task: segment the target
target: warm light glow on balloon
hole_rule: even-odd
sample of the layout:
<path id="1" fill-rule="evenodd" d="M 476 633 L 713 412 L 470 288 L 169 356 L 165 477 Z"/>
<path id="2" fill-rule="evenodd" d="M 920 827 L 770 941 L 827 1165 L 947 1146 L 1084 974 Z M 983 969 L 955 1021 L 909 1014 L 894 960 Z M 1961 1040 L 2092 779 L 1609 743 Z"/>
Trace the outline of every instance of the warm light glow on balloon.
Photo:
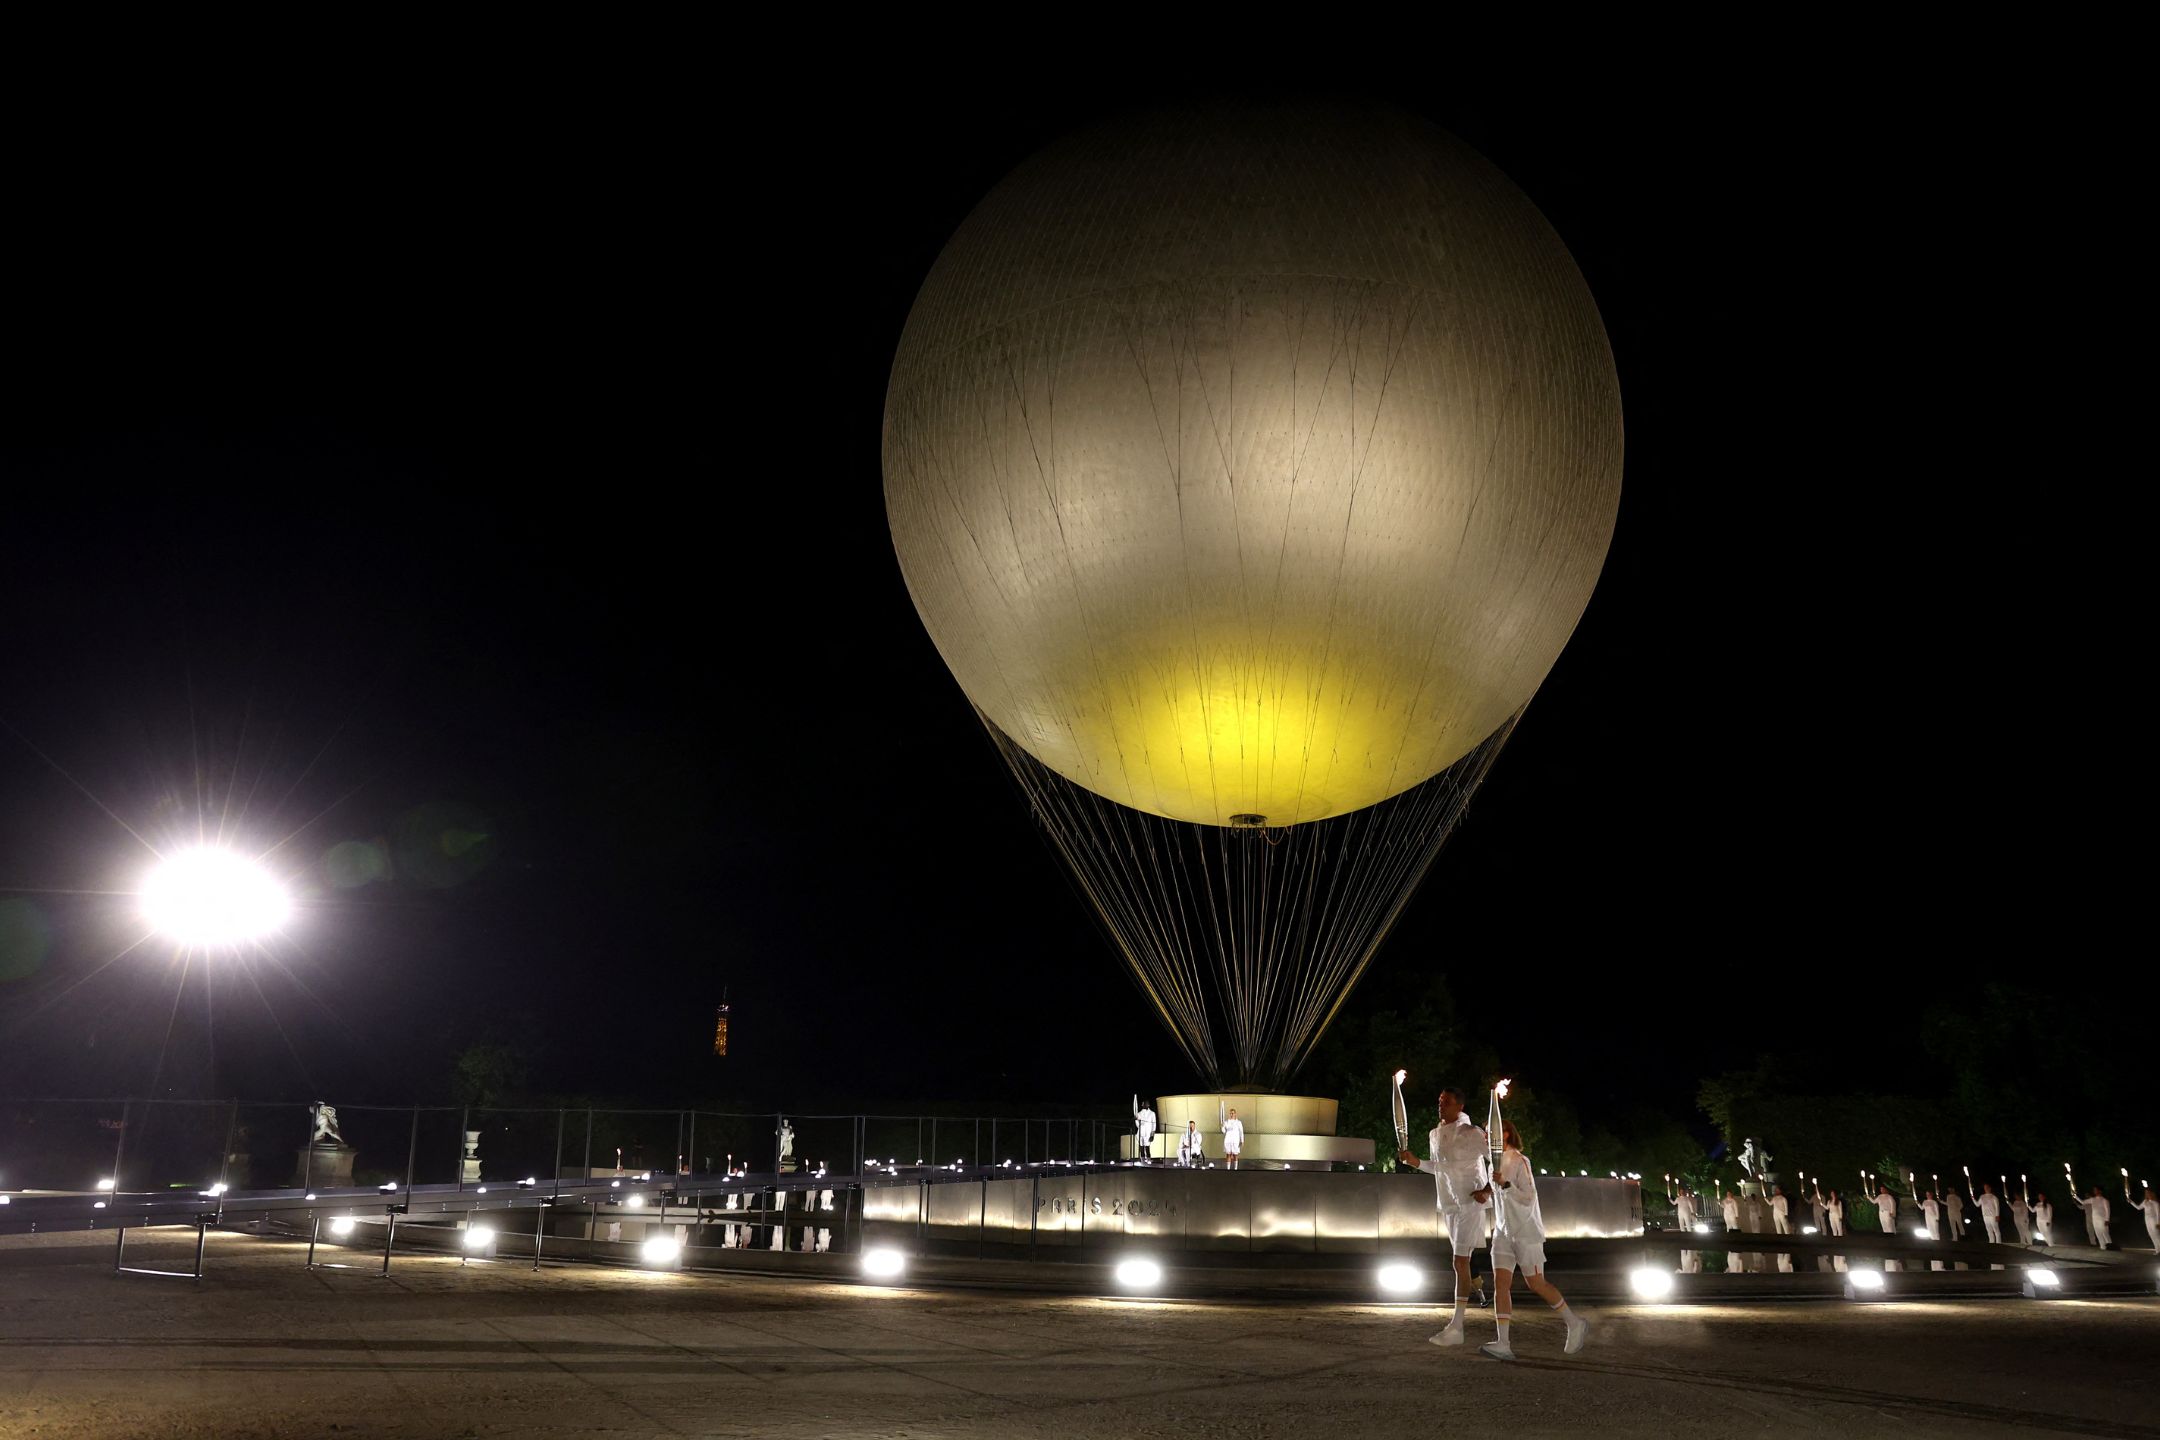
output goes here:
<path id="1" fill-rule="evenodd" d="M 227 851 L 207 847 L 178 853 L 164 859 L 150 875 L 140 895 L 144 916 L 158 932 L 189 946 L 204 947 L 239 944 L 269 935 L 282 927 L 291 914 L 290 898 L 280 882 L 257 863 Z"/>

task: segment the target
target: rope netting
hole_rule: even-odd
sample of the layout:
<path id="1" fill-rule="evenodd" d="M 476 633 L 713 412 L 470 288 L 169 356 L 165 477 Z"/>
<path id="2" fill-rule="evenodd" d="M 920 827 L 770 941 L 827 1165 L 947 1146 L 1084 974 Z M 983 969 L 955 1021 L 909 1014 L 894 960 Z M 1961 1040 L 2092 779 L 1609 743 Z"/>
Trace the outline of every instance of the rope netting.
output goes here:
<path id="1" fill-rule="evenodd" d="M 1211 1088 L 1281 1089 L 1299 1069 L 1392 927 L 1521 716 L 1519 711 L 1481 744 L 1436 776 L 1383 802 L 1341 816 L 1286 828 L 1213 826 L 1170 820 L 1112 802 L 1048 769 L 986 721 L 987 729 L 1050 839 L 1185 1055 Z"/>

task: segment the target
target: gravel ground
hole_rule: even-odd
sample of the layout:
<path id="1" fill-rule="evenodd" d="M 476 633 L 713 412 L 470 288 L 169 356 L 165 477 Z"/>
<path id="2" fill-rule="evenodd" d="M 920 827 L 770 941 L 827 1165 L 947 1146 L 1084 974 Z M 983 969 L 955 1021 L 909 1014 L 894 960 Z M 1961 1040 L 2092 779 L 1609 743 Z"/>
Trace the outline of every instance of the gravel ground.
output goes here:
<path id="1" fill-rule="evenodd" d="M 1525 1314 L 1512 1365 L 1425 1344 L 1441 1313 L 1428 1306 L 1216 1305 L 879 1290 L 856 1286 L 573 1268 L 544 1270 L 402 1256 L 388 1281 L 365 1269 L 305 1271 L 300 1246 L 237 1236 L 214 1237 L 204 1283 L 111 1274 L 109 1241 L 71 1235 L 0 1239 L 0 1437 L 133 1437 L 386 1436 L 1163 1437 L 1428 1435 L 1487 1421 L 1519 1436 L 1597 1430 L 1685 1437 L 1813 1431 L 1902 1437 L 2031 1433 L 2160 1436 L 2160 1301 L 1978 1301 L 1870 1306 L 1827 1303 L 1602 1307 L 1590 1349 L 1564 1358 L 1557 1324 Z M 183 1264 L 191 1247 L 166 1238 L 130 1240 L 131 1264 Z M 1472 1342 L 1491 1337 L 1489 1314 L 1473 1313 Z"/>

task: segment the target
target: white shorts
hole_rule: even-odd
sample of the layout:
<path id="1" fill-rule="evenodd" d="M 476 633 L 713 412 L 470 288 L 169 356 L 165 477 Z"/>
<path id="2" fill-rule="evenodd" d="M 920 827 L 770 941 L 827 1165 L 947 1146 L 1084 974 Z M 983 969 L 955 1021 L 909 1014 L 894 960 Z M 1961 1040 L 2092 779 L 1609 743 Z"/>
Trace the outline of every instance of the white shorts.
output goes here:
<path id="1" fill-rule="evenodd" d="M 1449 1238 L 1452 1254 L 1457 1257 L 1468 1257 L 1486 1243 L 1487 1212 L 1480 1206 L 1461 1209 L 1442 1208 L 1439 1213 Z"/>
<path id="2" fill-rule="evenodd" d="M 1521 1240 L 1505 1235 L 1494 1235 L 1492 1243 L 1492 1263 L 1495 1271 L 1514 1270 L 1526 1275 L 1543 1272 L 1546 1263 L 1542 1238 L 1535 1240 Z"/>

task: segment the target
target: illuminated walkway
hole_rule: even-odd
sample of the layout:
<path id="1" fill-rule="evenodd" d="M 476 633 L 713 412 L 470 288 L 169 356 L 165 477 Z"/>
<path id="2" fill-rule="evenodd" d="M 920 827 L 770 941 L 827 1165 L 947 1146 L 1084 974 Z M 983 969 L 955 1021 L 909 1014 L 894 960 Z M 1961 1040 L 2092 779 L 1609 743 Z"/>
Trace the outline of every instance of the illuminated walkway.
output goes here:
<path id="1" fill-rule="evenodd" d="M 206 1282 L 113 1276 L 108 1239 L 65 1235 L 0 1240 L 0 1434 L 51 1437 L 448 1436 L 1044 1436 L 1429 1435 L 1440 1379 L 1452 1401 L 1527 1435 L 1627 1428 L 1680 1437 L 1814 1430 L 1906 1436 L 2060 1433 L 2160 1436 L 2160 1301 L 1979 1301 L 1870 1307 L 1831 1303 L 1593 1309 L 1600 1330 L 1579 1361 L 1561 1357 L 1557 1327 L 1524 1314 L 1513 1367 L 1425 1344 L 1434 1312 L 1373 1306 L 1196 1305 L 875 1290 L 853 1286 L 577 1268 L 544 1270 L 403 1256 L 387 1281 L 364 1269 L 306 1272 L 297 1245 L 216 1235 Z M 130 1243 L 130 1258 L 178 1261 L 194 1242 L 169 1232 Z M 1489 1317 L 1473 1314 L 1472 1340 L 1490 1337 Z"/>

